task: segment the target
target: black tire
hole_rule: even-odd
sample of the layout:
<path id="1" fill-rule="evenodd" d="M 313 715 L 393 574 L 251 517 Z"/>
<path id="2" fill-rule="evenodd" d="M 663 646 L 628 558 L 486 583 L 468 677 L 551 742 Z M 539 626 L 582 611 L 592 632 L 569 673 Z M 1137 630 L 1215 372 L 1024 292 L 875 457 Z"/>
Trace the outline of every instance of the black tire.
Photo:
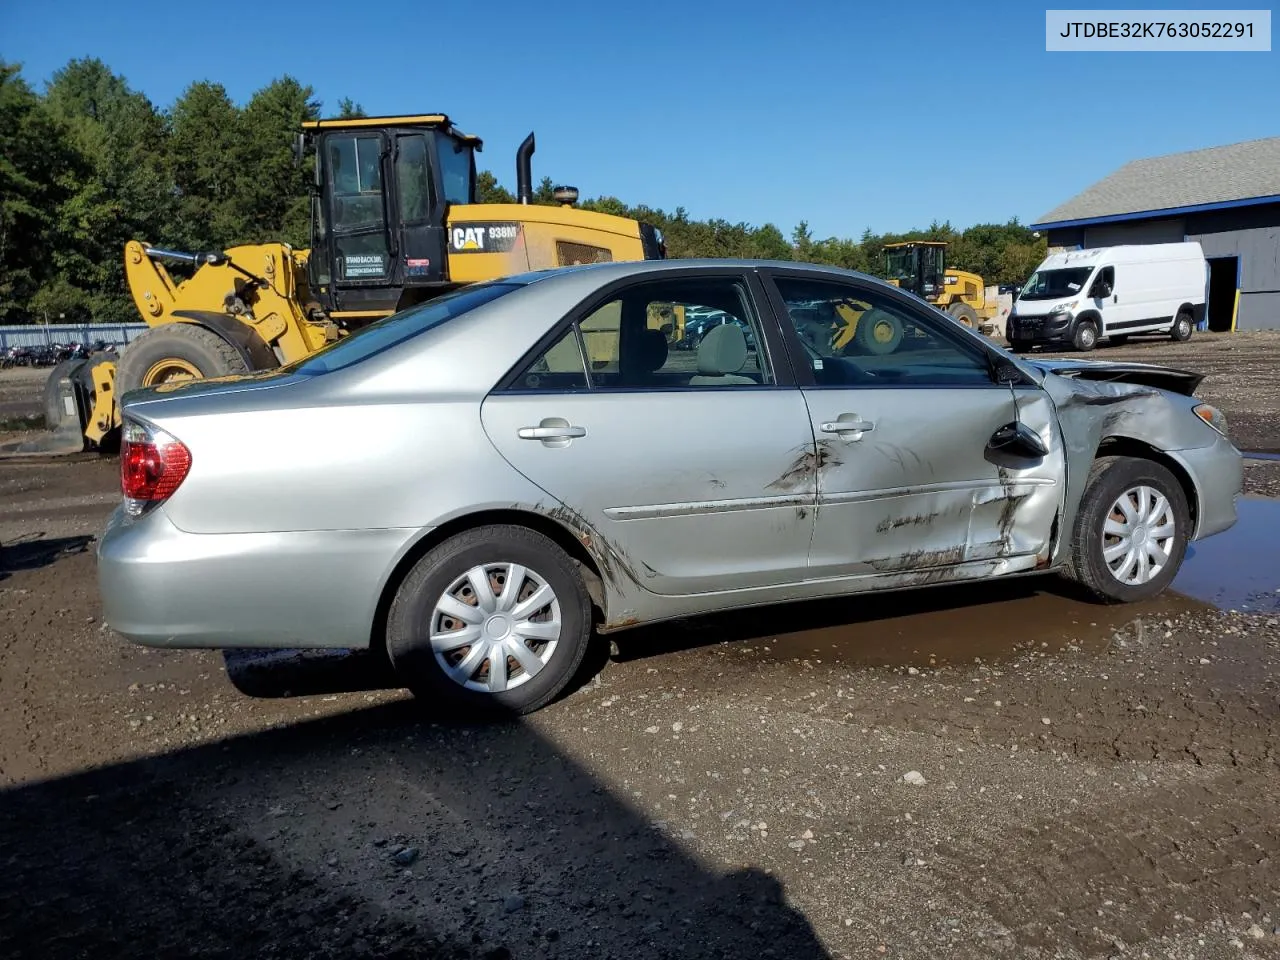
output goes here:
<path id="1" fill-rule="evenodd" d="M 179 361 L 199 372 L 199 380 L 249 372 L 251 368 L 239 351 L 219 335 L 206 328 L 183 322 L 175 322 L 148 330 L 131 342 L 121 354 L 116 371 L 116 391 L 118 398 L 139 387 L 155 385 L 154 379 L 147 376 L 159 364 L 171 359 Z"/>
<path id="2" fill-rule="evenodd" d="M 1191 338 L 1194 328 L 1194 323 L 1191 313 L 1184 309 L 1177 314 L 1170 332 L 1171 339 L 1177 342 L 1186 342 Z"/>
<path id="3" fill-rule="evenodd" d="M 969 306 L 961 301 L 955 301 L 947 309 L 948 314 L 959 323 L 972 329 L 977 329 L 979 320 L 977 313 Z"/>
<path id="4" fill-rule="evenodd" d="M 1148 599 L 1162 592 L 1175 577 L 1184 558 L 1191 527 L 1190 513 L 1184 489 L 1165 466 L 1150 460 L 1128 457 L 1100 457 L 1092 465 L 1071 535 L 1071 560 L 1065 572 L 1068 577 L 1080 583 L 1105 602 L 1134 602 Z M 1173 514 L 1175 527 L 1167 561 L 1153 578 L 1141 584 L 1126 584 L 1111 572 L 1105 559 L 1104 527 L 1113 506 L 1126 491 L 1139 486 L 1147 486 L 1156 490 L 1168 500 Z"/>
<path id="5" fill-rule="evenodd" d="M 88 361 L 72 358 L 58 363 L 52 370 L 45 384 L 43 397 L 46 429 L 54 432 L 65 425 L 64 421 L 75 420 L 79 429 L 79 412 L 66 412 L 60 392 L 59 381 L 65 377 L 75 383 L 75 375 L 79 368 Z"/>
<path id="6" fill-rule="evenodd" d="M 1084 352 L 1092 351 L 1097 346 L 1098 330 L 1093 321 L 1086 320 L 1078 323 L 1072 337 L 1072 345 L 1076 350 Z"/>
<path id="7" fill-rule="evenodd" d="M 859 316 L 854 334 L 854 340 L 860 352 L 866 355 L 891 355 L 900 345 L 905 332 L 901 321 L 894 315 L 884 311 L 872 308 Z"/>
<path id="8" fill-rule="evenodd" d="M 592 632 L 591 599 L 576 562 L 550 538 L 528 528 L 512 525 L 491 525 L 463 532 L 435 547 L 414 565 L 400 585 L 387 615 L 386 650 L 397 675 L 416 696 L 433 704 L 441 703 L 461 712 L 479 715 L 523 715 L 537 710 L 558 696 L 574 677 L 588 648 Z M 522 564 L 550 586 L 559 605 L 561 633 L 547 662 L 526 681 L 498 693 L 475 691 L 450 678 L 431 647 L 430 632 L 434 625 L 437 605 L 451 585 L 474 567 L 506 563 Z M 489 659 L 480 660 L 471 674 L 473 680 L 488 672 Z"/>

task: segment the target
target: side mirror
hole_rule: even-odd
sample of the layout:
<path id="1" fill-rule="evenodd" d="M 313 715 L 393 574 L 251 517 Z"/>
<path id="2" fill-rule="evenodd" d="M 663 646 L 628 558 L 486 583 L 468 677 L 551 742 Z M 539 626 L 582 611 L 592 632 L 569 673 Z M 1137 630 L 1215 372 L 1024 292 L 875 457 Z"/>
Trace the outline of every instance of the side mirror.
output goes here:
<path id="1" fill-rule="evenodd" d="M 998 428 L 990 438 L 988 445 L 989 451 L 1022 459 L 1039 459 L 1044 457 L 1050 452 L 1039 436 L 1025 424 L 1020 421 L 1015 421 Z"/>
<path id="2" fill-rule="evenodd" d="M 1024 376 L 1021 370 L 1013 364 L 1006 361 L 1000 361 L 995 364 L 993 372 L 993 378 L 996 383 L 1002 385 L 1016 384 L 1024 381 Z"/>
<path id="3" fill-rule="evenodd" d="M 1097 299 L 1104 299 L 1112 295 L 1112 288 L 1105 283 L 1096 283 L 1091 290 L 1091 297 Z"/>

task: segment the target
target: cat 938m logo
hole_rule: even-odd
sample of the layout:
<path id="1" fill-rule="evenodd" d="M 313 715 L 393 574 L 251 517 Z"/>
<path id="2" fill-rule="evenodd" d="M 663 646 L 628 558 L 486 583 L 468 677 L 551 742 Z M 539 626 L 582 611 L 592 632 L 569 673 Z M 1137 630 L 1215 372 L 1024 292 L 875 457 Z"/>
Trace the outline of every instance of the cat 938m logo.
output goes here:
<path id="1" fill-rule="evenodd" d="M 510 251 L 515 245 L 520 236 L 522 226 L 518 223 L 471 223 L 452 227 L 449 232 L 450 252 L 455 253 L 498 253 Z"/>

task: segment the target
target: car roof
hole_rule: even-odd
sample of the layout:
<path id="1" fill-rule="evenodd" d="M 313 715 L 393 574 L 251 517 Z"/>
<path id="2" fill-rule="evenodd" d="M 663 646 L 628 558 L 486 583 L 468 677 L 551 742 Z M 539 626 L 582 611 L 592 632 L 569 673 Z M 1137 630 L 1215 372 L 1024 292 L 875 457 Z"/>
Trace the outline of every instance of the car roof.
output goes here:
<path id="1" fill-rule="evenodd" d="M 505 277 L 495 282 L 529 284 L 570 277 L 589 278 L 591 284 L 601 284 L 633 276 L 689 269 L 731 269 L 735 270 L 768 268 L 772 269 L 830 274 L 833 279 L 854 279 L 886 287 L 894 287 L 881 279 L 858 271 L 832 265 L 790 260 L 734 258 L 675 258 L 671 259 L 632 261 L 618 261 L 545 268 Z"/>

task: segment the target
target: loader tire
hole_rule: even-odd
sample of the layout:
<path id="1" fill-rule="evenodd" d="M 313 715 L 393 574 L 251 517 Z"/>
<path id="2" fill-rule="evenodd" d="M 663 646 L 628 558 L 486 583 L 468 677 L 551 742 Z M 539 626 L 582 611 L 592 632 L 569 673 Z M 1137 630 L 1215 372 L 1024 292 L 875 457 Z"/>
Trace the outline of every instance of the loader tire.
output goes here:
<path id="1" fill-rule="evenodd" d="M 213 331 L 190 323 L 176 322 L 148 330 L 131 342 L 123 352 L 117 365 L 116 378 L 116 396 L 122 398 L 131 390 L 190 379 L 206 379 L 250 372 L 250 366 L 237 349 Z"/>
<path id="2" fill-rule="evenodd" d="M 958 301 L 953 303 L 948 307 L 947 311 L 950 316 L 959 323 L 972 329 L 976 329 L 978 324 L 978 316 L 975 310 L 963 302 Z"/>

